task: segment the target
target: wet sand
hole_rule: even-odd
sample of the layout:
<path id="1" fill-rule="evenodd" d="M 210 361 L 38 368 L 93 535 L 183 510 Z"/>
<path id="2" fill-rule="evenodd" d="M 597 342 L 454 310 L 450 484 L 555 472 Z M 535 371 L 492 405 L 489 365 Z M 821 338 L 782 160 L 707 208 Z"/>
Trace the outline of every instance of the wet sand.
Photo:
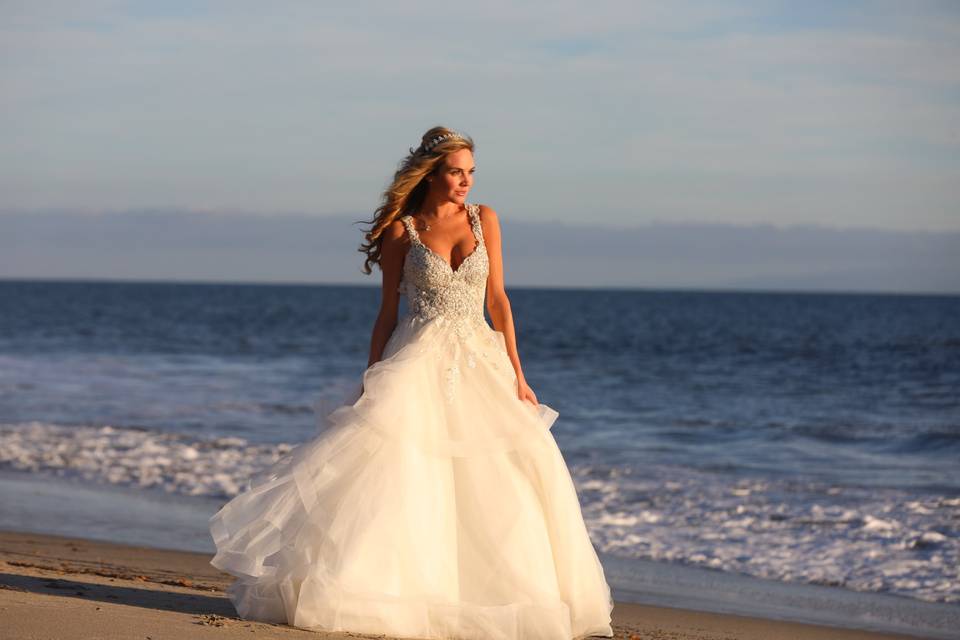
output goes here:
<path id="1" fill-rule="evenodd" d="M 345 632 L 316 632 L 283 625 L 240 620 L 223 591 L 233 578 L 209 565 L 209 554 L 124 545 L 71 537 L 0 531 L 0 628 L 4 639 L 129 639 L 258 638 L 384 638 L 380 636 Z M 845 629 L 751 617 L 617 602 L 613 612 L 615 638 L 627 640 L 828 640 L 905 639 L 921 637 Z"/>

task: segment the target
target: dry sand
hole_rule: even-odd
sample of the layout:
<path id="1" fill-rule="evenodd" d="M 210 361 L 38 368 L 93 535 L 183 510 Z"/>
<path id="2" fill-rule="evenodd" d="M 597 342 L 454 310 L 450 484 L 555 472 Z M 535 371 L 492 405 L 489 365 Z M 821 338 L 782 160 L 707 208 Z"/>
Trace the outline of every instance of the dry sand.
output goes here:
<path id="1" fill-rule="evenodd" d="M 6 639 L 133 639 L 260 638 L 384 638 L 365 634 L 312 632 L 288 626 L 240 620 L 223 591 L 232 578 L 209 565 L 210 555 L 116 544 L 69 537 L 0 531 L 0 637 Z M 613 614 L 615 637 L 627 640 L 823 640 L 908 639 L 914 636 L 849 630 L 821 626 L 617 602 Z"/>

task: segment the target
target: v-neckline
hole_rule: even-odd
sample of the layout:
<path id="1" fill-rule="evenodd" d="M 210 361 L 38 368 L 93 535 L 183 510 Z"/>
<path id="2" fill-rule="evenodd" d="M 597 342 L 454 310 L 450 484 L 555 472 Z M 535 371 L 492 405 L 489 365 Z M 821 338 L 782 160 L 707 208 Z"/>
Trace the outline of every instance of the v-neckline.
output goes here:
<path id="1" fill-rule="evenodd" d="M 478 252 L 482 243 L 474 228 L 474 222 L 472 214 L 468 206 L 466 210 L 467 221 L 475 241 L 475 245 L 472 251 L 463 258 L 458 266 L 455 268 L 437 252 L 424 243 L 415 227 L 413 229 L 416 235 L 416 242 L 424 248 L 427 252 L 435 257 L 445 264 L 452 274 L 458 274 L 466 262 Z M 414 216 L 410 215 L 411 223 L 417 219 Z"/>
<path id="2" fill-rule="evenodd" d="M 447 262 L 443 257 L 424 243 L 418 237 L 417 242 L 431 255 L 432 255 L 446 265 L 452 274 L 458 274 L 466 262 L 477 253 L 480 248 L 480 242 L 475 237 L 475 247 L 460 263 L 455 269 L 451 263 Z"/>

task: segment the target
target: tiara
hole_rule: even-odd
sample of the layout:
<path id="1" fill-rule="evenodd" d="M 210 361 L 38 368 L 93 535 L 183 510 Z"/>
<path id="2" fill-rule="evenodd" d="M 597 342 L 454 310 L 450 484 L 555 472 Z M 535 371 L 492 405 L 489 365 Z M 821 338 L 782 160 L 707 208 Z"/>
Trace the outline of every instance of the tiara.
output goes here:
<path id="1" fill-rule="evenodd" d="M 450 133 L 441 135 L 434 138 L 422 146 L 425 151 L 430 151 L 434 147 L 441 142 L 445 140 L 452 139 L 464 139 L 464 136 L 456 132 L 452 132 Z"/>

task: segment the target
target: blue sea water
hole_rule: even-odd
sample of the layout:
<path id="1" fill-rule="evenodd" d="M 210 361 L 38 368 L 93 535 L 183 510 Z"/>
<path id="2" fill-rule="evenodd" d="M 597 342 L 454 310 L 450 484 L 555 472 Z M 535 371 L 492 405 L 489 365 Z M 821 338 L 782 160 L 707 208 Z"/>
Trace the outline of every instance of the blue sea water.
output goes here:
<path id="1" fill-rule="evenodd" d="M 952 605 L 960 599 L 960 297 L 938 296 L 635 290 L 517 289 L 509 290 L 524 371 L 539 399 L 560 412 L 552 431 L 572 472 L 593 542 L 605 557 L 678 564 L 793 583 L 812 583 Z M 69 480 L 92 491 L 125 488 L 164 493 L 211 507 L 240 491 L 248 475 L 315 433 L 317 399 L 336 400 L 357 383 L 364 367 L 380 293 L 376 287 L 104 282 L 1 281 L 0 286 L 0 471 Z"/>

